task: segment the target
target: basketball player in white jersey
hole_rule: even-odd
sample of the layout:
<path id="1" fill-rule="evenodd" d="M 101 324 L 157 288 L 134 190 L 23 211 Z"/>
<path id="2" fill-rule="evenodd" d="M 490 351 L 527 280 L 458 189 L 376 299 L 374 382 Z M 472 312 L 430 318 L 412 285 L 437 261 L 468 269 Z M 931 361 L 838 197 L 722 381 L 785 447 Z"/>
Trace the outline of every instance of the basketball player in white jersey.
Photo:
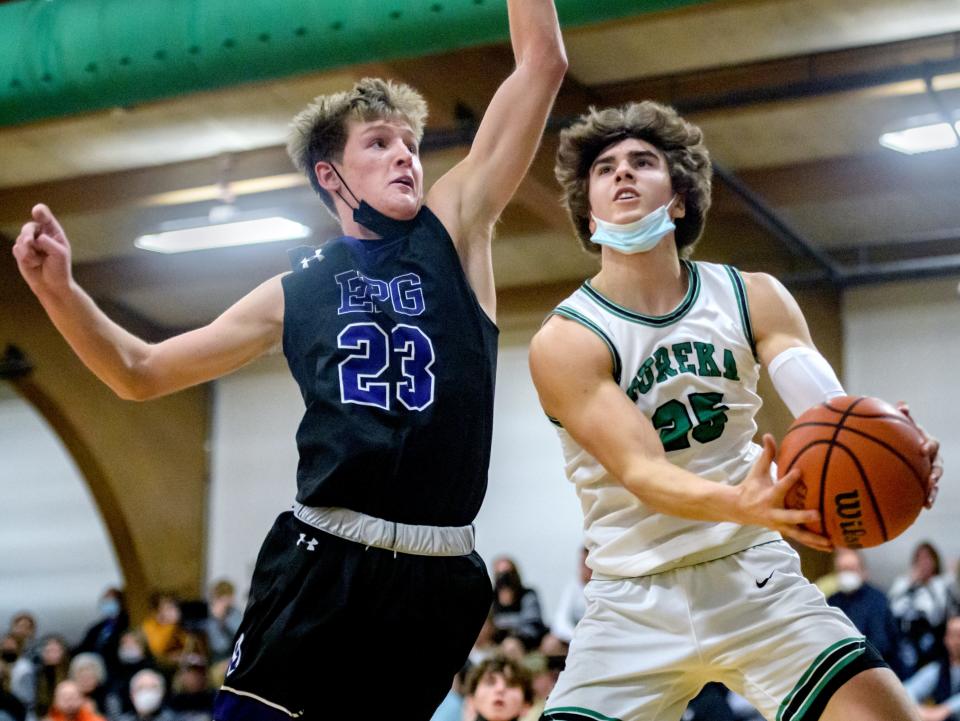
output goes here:
<path id="1" fill-rule="evenodd" d="M 896 678 L 853 625 L 801 576 L 799 558 L 783 535 L 822 551 L 830 548 L 829 541 L 800 527 L 819 520 L 818 511 L 784 509 L 785 492 L 800 478 L 795 470 L 776 483 L 770 473 L 776 445 L 769 434 L 756 446 L 757 378 L 762 364 L 793 414 L 844 392 L 832 369 L 813 346 L 803 315 L 786 289 L 772 277 L 685 259 L 701 233 L 710 203 L 710 163 L 700 130 L 663 105 L 647 102 L 588 113 L 562 134 L 556 169 L 573 223 L 584 246 L 601 254 L 601 271 L 558 306 L 531 343 L 530 366 L 544 410 L 559 427 L 568 476 L 580 496 L 592 579 L 586 589 L 588 610 L 574 633 L 567 665 L 547 703 L 544 720 L 675 721 L 706 682 L 719 681 L 748 698 L 770 721 L 916 719 L 916 713 Z M 924 448 L 934 461 L 929 503 L 941 473 L 936 441 L 928 439 Z"/>

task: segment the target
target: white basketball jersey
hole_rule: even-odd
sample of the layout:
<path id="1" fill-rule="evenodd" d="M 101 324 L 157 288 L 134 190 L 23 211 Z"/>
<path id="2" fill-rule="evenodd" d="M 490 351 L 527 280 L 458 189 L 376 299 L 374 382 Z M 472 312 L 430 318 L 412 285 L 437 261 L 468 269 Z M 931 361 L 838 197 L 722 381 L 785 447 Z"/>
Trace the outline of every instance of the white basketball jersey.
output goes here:
<path id="1" fill-rule="evenodd" d="M 709 480 L 734 485 L 743 480 L 761 450 L 752 440 L 757 428 L 754 417 L 762 402 L 756 391 L 759 373 L 750 324 L 746 292 L 740 274 L 732 267 L 710 263 L 682 261 L 688 276 L 688 290 L 682 302 L 667 316 L 647 316 L 631 311 L 604 297 L 587 281 L 552 312 L 583 325 L 600 337 L 611 351 L 615 380 L 658 431 L 669 461 Z M 562 428 L 558 426 L 569 480 L 575 484 L 584 515 L 585 544 L 589 551 L 587 563 L 599 577 L 636 577 L 718 558 L 767 541 L 780 539 L 780 534 L 764 528 L 733 523 L 700 522 L 654 512 L 617 481 Z"/>

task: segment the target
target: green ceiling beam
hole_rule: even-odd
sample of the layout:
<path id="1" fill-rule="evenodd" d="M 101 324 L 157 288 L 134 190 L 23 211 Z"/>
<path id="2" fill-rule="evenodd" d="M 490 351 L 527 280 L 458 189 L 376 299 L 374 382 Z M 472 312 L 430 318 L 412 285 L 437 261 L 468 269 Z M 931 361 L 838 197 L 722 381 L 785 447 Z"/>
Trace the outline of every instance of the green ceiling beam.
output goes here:
<path id="1" fill-rule="evenodd" d="M 506 0 L 190 0 L 21 0 L 0 5 L 0 127 L 170 97 L 199 91 L 370 62 L 416 57 L 507 40 Z M 565 28 L 703 3 L 706 0 L 556 0 Z"/>

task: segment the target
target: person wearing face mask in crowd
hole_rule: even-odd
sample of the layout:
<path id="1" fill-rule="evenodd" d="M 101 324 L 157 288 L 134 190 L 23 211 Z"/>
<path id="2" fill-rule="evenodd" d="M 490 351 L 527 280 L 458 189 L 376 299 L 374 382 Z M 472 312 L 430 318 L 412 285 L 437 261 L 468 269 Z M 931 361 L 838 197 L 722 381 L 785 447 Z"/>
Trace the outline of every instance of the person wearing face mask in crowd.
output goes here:
<path id="1" fill-rule="evenodd" d="M 533 687 L 529 672 L 519 663 L 500 656 L 494 656 L 482 662 L 469 671 L 466 682 L 466 708 L 464 716 L 465 721 L 516 721 L 526 713 L 533 701 Z"/>
<path id="2" fill-rule="evenodd" d="M 86 631 L 82 640 L 74 650 L 76 654 L 87 652 L 99 654 L 105 664 L 108 675 L 112 675 L 116 672 L 118 664 L 117 651 L 120 637 L 129 625 L 129 616 L 125 606 L 124 595 L 120 589 L 112 587 L 105 590 L 98 603 L 98 620 Z"/>
<path id="3" fill-rule="evenodd" d="M 838 590 L 827 598 L 828 604 L 842 610 L 897 674 L 901 673 L 897 654 L 899 630 L 891 611 L 885 594 L 866 580 L 867 576 L 865 562 L 861 554 L 856 550 L 840 548 L 835 551 L 834 558 L 834 568 L 835 580 Z"/>
<path id="4" fill-rule="evenodd" d="M 538 595 L 533 589 L 524 586 L 514 561 L 507 557 L 499 557 L 494 562 L 494 597 L 492 609 L 492 620 L 497 632 L 496 639 L 502 642 L 505 638 L 512 637 L 518 639 L 527 651 L 537 647 L 547 630 L 543 620 Z"/>
<path id="5" fill-rule="evenodd" d="M 129 695 L 133 710 L 120 716 L 118 721 L 179 721 L 177 715 L 163 704 L 166 690 L 166 684 L 162 675 L 152 669 L 144 669 L 135 674 L 130 682 Z"/>

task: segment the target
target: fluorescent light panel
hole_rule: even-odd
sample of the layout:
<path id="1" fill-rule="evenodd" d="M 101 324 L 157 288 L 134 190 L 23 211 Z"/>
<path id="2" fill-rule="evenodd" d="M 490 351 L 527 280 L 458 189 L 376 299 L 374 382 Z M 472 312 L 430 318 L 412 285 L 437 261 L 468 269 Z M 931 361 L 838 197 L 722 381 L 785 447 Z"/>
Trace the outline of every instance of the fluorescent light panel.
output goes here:
<path id="1" fill-rule="evenodd" d="M 308 237 L 312 231 L 306 226 L 282 216 L 243 220 L 175 229 L 141 236 L 135 240 L 135 247 L 166 254 L 288 240 Z"/>
<path id="2" fill-rule="evenodd" d="M 917 126 L 898 131 L 884 133 L 880 136 L 879 143 L 883 146 L 901 153 L 912 155 L 957 147 L 958 143 L 956 134 L 949 124 L 945 122 Z M 960 121 L 955 124 L 957 132 L 960 132 Z"/>

